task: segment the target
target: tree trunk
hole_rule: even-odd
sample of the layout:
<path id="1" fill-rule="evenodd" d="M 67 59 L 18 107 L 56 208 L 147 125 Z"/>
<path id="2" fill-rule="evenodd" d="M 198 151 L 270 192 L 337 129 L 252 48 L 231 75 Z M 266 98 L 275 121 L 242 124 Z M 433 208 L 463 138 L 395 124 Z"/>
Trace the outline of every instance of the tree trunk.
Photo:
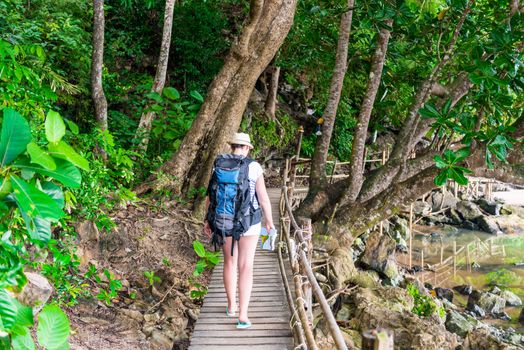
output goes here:
<path id="1" fill-rule="evenodd" d="M 248 100 L 256 82 L 262 71 L 266 68 L 285 38 L 291 26 L 296 6 L 296 0 L 251 0 L 252 10 L 247 24 L 242 31 L 237 44 L 231 48 L 223 67 L 210 86 L 204 103 L 190 129 L 184 138 L 180 147 L 173 157 L 161 167 L 161 171 L 170 175 L 172 180 L 169 184 L 157 182 L 153 184 L 154 188 L 169 186 L 177 193 L 190 187 L 199 188 L 207 186 L 215 157 L 221 152 L 225 150 L 226 143 L 238 129 Z"/>
<path id="2" fill-rule="evenodd" d="M 325 183 L 326 177 L 326 166 L 327 158 L 336 116 L 343 86 L 344 79 L 347 69 L 348 47 L 351 28 L 354 0 L 348 0 L 347 3 L 348 8 L 347 12 L 343 13 L 340 22 L 338 39 L 335 65 L 331 82 L 328 100 L 323 115 L 322 135 L 318 138 L 313 157 L 312 162 L 310 178 L 310 191 L 311 195 L 316 194 Z"/>
<path id="3" fill-rule="evenodd" d="M 107 101 L 104 92 L 102 82 L 103 59 L 104 51 L 104 33 L 105 29 L 104 10 L 104 0 L 93 0 L 93 38 L 92 43 L 93 45 L 92 58 L 91 77 L 92 97 L 94 103 L 96 120 L 99 127 L 103 132 L 108 129 L 107 115 Z"/>
<path id="4" fill-rule="evenodd" d="M 354 140 L 352 146 L 349 184 L 343 197 L 353 203 L 360 192 L 364 177 L 364 157 L 365 145 L 369 123 L 376 96 L 382 77 L 382 73 L 388 46 L 390 35 L 391 34 L 389 29 L 393 23 L 393 19 L 387 19 L 385 25 L 389 28 L 381 28 L 379 35 L 377 45 L 372 61 L 370 74 L 366 92 L 358 118 L 357 125 L 355 129 Z"/>
<path id="5" fill-rule="evenodd" d="M 280 67 L 273 66 L 271 70 L 271 78 L 268 91 L 267 96 L 265 103 L 265 113 L 271 120 L 275 120 L 275 114 L 277 98 L 278 87 L 278 83 L 280 74 Z"/>
<path id="6" fill-rule="evenodd" d="M 162 40 L 158 62 L 157 68 L 153 85 L 151 91 L 161 94 L 165 84 L 167 72 L 172 29 L 174 5 L 175 0 L 166 0 Z M 142 114 L 135 138 L 140 141 L 139 145 L 139 149 L 145 152 L 147 149 L 151 127 L 155 114 L 154 112 L 150 111 Z"/>

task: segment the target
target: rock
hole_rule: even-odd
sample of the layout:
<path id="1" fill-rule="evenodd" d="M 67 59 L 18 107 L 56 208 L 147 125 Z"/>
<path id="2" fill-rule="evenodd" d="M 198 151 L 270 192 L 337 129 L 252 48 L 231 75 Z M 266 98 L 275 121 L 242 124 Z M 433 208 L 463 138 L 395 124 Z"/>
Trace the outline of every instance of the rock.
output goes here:
<path id="1" fill-rule="evenodd" d="M 502 209 L 502 205 L 499 203 L 493 201 L 489 201 L 483 198 L 482 198 L 477 201 L 478 205 L 486 212 L 492 215 L 500 215 L 500 210 Z"/>
<path id="2" fill-rule="evenodd" d="M 479 208 L 476 204 L 468 201 L 460 201 L 459 203 L 458 201 L 456 208 L 457 212 L 461 215 L 464 220 L 475 221 L 476 218 L 482 215 L 482 213 Z"/>
<path id="3" fill-rule="evenodd" d="M 435 192 L 431 195 L 430 200 L 430 204 L 433 212 L 446 208 L 453 208 L 457 205 L 458 201 L 458 199 L 453 196 L 450 192 L 445 192 L 444 194 L 441 192 Z"/>
<path id="4" fill-rule="evenodd" d="M 458 225 L 462 224 L 463 221 L 456 209 L 452 209 L 454 208 L 450 209 L 448 213 L 448 217 L 450 218 L 453 223 L 453 224 Z"/>
<path id="5" fill-rule="evenodd" d="M 501 290 L 498 286 L 493 286 L 491 290 L 490 289 L 490 293 L 498 295 L 501 294 L 502 291 Z"/>
<path id="6" fill-rule="evenodd" d="M 199 312 L 198 310 L 188 309 L 186 311 L 187 316 L 193 321 L 196 321 L 198 318 Z"/>
<path id="7" fill-rule="evenodd" d="M 96 225 L 96 224 L 92 221 L 87 220 L 82 222 L 75 225 L 75 228 L 81 242 L 83 243 L 91 241 L 99 241 L 99 231 Z"/>
<path id="8" fill-rule="evenodd" d="M 445 325 L 447 330 L 456 334 L 463 338 L 466 336 L 469 331 L 473 329 L 473 325 L 466 320 L 459 312 L 455 311 L 450 311 L 447 315 Z"/>
<path id="9" fill-rule="evenodd" d="M 120 309 L 120 313 L 125 316 L 138 322 L 142 322 L 144 319 L 144 317 L 141 312 L 137 311 L 138 310 L 126 309 Z"/>
<path id="10" fill-rule="evenodd" d="M 498 313 L 494 315 L 496 318 L 506 321 L 511 321 L 511 317 L 505 312 L 500 312 L 502 313 Z"/>
<path id="11" fill-rule="evenodd" d="M 472 230 L 476 231 L 480 228 L 476 224 L 468 220 L 466 220 L 462 222 L 461 227 L 468 230 Z"/>
<path id="12" fill-rule="evenodd" d="M 316 279 L 317 279 L 318 282 L 324 283 L 328 282 L 328 278 L 322 274 L 321 273 L 315 272 L 314 274 Z"/>
<path id="13" fill-rule="evenodd" d="M 426 202 L 420 201 L 415 201 L 417 202 L 413 203 L 413 210 L 414 214 L 419 215 L 427 215 L 431 213 L 432 209 L 431 205 Z"/>
<path id="14" fill-rule="evenodd" d="M 486 316 L 486 312 L 478 305 L 474 304 L 470 309 L 469 311 L 471 312 L 472 316 L 481 318 L 481 319 L 485 317 Z"/>
<path id="15" fill-rule="evenodd" d="M 160 322 L 160 314 L 157 312 L 152 314 L 147 314 L 143 315 L 144 320 L 149 323 L 158 323 L 159 320 Z"/>
<path id="16" fill-rule="evenodd" d="M 483 231 L 496 235 L 502 234 L 502 232 L 496 222 L 490 218 L 486 216 L 481 216 L 476 219 L 476 223 L 482 231 Z"/>
<path id="17" fill-rule="evenodd" d="M 163 333 L 159 330 L 154 330 L 150 338 L 150 345 L 152 350 L 170 350 L 173 348 L 174 340 Z"/>
<path id="18" fill-rule="evenodd" d="M 487 313 L 494 314 L 492 315 L 498 314 L 504 311 L 506 300 L 501 297 L 491 293 L 485 292 L 473 291 L 471 295 L 469 296 L 466 309 L 472 311 L 474 311 L 472 306 L 477 305 Z"/>
<path id="19" fill-rule="evenodd" d="M 375 271 L 358 271 L 358 273 L 352 277 L 351 281 L 350 282 L 364 288 L 379 288 L 381 285 L 381 281 L 379 276 L 377 272 Z"/>
<path id="20" fill-rule="evenodd" d="M 386 235 L 381 235 L 377 230 L 368 237 L 366 244 L 366 248 L 360 260 L 362 264 L 382 274 L 390 280 L 393 285 L 397 284 L 401 278 L 395 261 L 395 251 L 396 243 L 393 239 Z"/>
<path id="21" fill-rule="evenodd" d="M 332 252 L 331 256 L 330 263 L 332 267 L 333 275 L 336 276 L 335 281 L 332 281 L 335 289 L 339 289 L 347 283 L 356 272 L 356 269 L 354 264 L 352 252 L 348 249 L 337 248 Z"/>
<path id="22" fill-rule="evenodd" d="M 512 214 L 508 215 L 493 217 L 489 218 L 494 221 L 499 227 L 501 231 L 507 234 L 512 234 L 517 235 L 524 234 L 524 219 L 516 214 Z"/>
<path id="23" fill-rule="evenodd" d="M 462 295 L 469 295 L 472 293 L 473 289 L 471 285 L 458 285 L 460 286 L 453 287 L 453 289 Z"/>
<path id="24" fill-rule="evenodd" d="M 336 316 L 336 319 L 341 321 L 345 321 L 349 320 L 352 314 L 352 309 L 348 304 L 344 304 L 338 312 Z"/>
<path id="25" fill-rule="evenodd" d="M 464 350 L 506 350 L 515 349 L 515 347 L 506 343 L 502 340 L 490 334 L 489 330 L 481 328 L 478 328 L 473 330 L 468 333 L 464 342 L 462 346 Z"/>
<path id="26" fill-rule="evenodd" d="M 437 298 L 441 299 L 445 299 L 449 301 L 449 302 L 453 302 L 454 293 L 453 292 L 451 289 L 436 287 L 434 290 L 436 294 Z"/>
<path id="27" fill-rule="evenodd" d="M 395 287 L 374 289 L 356 288 L 346 297 L 353 309 L 354 317 L 350 322 L 355 325 L 359 325 L 362 331 L 381 327 L 394 330 L 395 341 L 395 348 L 402 349 L 449 350 L 455 349 L 458 344 L 458 340 L 456 335 L 447 331 L 443 325 L 435 324 L 433 320 L 421 318 L 410 312 L 413 305 L 412 297 L 403 289 Z"/>
<path id="28" fill-rule="evenodd" d="M 52 287 L 46 278 L 41 275 L 37 273 L 29 272 L 24 272 L 27 279 L 27 283 L 24 287 L 21 292 L 14 296 L 23 304 L 33 307 L 33 314 L 36 315 L 44 306 L 50 297 L 53 291 Z"/>
<path id="29" fill-rule="evenodd" d="M 406 241 L 409 239 L 409 228 L 408 221 L 398 216 L 391 219 L 392 228 L 390 230 L 392 236 L 396 238 L 397 235 Z"/>

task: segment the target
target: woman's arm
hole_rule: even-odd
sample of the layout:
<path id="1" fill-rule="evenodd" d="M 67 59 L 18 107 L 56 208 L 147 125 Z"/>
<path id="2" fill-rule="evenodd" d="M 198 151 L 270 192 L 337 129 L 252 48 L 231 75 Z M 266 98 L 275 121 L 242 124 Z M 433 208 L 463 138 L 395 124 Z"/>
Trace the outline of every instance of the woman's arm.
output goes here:
<path id="1" fill-rule="evenodd" d="M 257 180 L 255 188 L 258 200 L 260 205 L 262 209 L 265 220 L 267 230 L 269 232 L 271 228 L 275 228 L 273 221 L 272 214 L 271 204 L 266 188 L 264 180 L 263 175 L 260 175 Z"/>

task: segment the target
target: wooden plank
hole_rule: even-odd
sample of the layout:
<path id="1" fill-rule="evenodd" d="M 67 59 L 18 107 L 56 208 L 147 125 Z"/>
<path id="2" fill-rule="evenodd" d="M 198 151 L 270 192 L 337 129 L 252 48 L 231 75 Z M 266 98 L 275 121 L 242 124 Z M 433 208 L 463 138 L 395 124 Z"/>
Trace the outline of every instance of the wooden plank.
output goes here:
<path id="1" fill-rule="evenodd" d="M 249 310 L 249 317 L 251 321 L 256 318 L 279 317 L 285 318 L 289 318 L 290 314 L 288 311 L 279 311 L 275 310 L 267 311 L 253 311 Z M 220 319 L 218 318 L 230 319 L 232 318 L 236 320 L 236 318 L 227 316 L 224 312 L 216 312 L 212 313 L 202 312 L 199 314 L 199 318 L 211 318 Z"/>
<path id="2" fill-rule="evenodd" d="M 189 350 L 246 350 L 245 345 L 195 345 L 189 347 Z M 293 342 L 292 344 L 291 340 L 289 344 L 276 344 L 254 345 L 249 345 L 249 350 L 288 350 L 294 349 Z"/>
<path id="3" fill-rule="evenodd" d="M 240 338 L 263 337 L 291 337 L 292 335 L 290 329 L 265 329 L 259 330 L 249 329 L 249 331 L 236 329 L 234 325 L 230 325 L 230 329 L 226 332 L 222 330 L 199 330 L 193 332 L 193 338 L 202 337 L 207 337 L 211 338 L 215 337 L 222 338 Z"/>
<path id="4" fill-rule="evenodd" d="M 262 324 L 289 323 L 289 317 L 284 317 L 254 317 L 250 319 L 253 324 Z M 199 317 L 197 324 L 214 324 L 228 322 L 232 324 L 236 324 L 237 320 L 236 318 L 220 318 L 220 320 L 217 320 L 217 317 Z"/>
<path id="5" fill-rule="evenodd" d="M 258 337 L 249 337 L 250 330 L 244 330 L 245 336 L 238 338 L 224 338 L 226 337 L 218 338 L 220 337 L 206 338 L 197 337 L 191 339 L 191 344 L 194 345 L 244 345 L 249 348 L 253 345 L 283 344 L 288 344 L 290 341 L 289 337 L 273 337 L 269 336 L 265 337 L 264 336 Z"/>
<path id="6" fill-rule="evenodd" d="M 260 330 L 264 329 L 268 330 L 275 329 L 275 330 L 288 329 L 289 327 L 289 322 L 282 322 L 278 323 L 257 323 L 253 324 L 250 330 Z M 217 323 L 213 324 L 209 323 L 210 324 L 197 324 L 194 329 L 195 331 L 206 330 L 229 330 L 236 324 L 232 323 L 225 324 L 223 323 Z"/>

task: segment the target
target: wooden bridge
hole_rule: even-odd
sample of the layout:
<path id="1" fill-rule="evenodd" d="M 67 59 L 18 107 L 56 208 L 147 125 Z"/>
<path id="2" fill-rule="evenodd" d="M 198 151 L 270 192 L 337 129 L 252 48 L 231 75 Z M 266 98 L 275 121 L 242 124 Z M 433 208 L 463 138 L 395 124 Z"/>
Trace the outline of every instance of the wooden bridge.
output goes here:
<path id="1" fill-rule="evenodd" d="M 261 250 L 259 245 L 255 256 L 253 289 L 249 309 L 249 317 L 253 327 L 247 330 L 236 330 L 237 317 L 226 317 L 225 310 L 227 303 L 225 291 L 222 280 L 223 267 L 222 263 L 214 269 L 209 288 L 192 336 L 190 349 L 232 349 L 267 350 L 294 349 L 294 343 L 290 325 L 291 314 L 288 305 L 279 267 L 277 252 Z M 268 189 L 272 205 L 273 220 L 279 231 L 279 211 L 280 189 Z"/>

